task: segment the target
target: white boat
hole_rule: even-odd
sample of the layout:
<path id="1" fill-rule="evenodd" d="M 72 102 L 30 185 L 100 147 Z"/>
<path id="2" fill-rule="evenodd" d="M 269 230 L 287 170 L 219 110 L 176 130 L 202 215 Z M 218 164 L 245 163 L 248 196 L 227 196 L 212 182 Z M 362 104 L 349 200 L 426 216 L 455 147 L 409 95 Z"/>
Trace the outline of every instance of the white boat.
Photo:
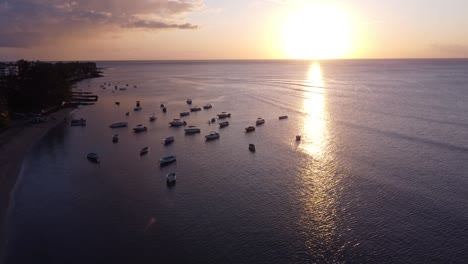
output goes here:
<path id="1" fill-rule="evenodd" d="M 214 131 L 211 131 L 210 134 L 205 136 L 206 140 L 210 140 L 217 139 L 220 137 L 220 134 Z"/>
<path id="2" fill-rule="evenodd" d="M 140 155 L 144 155 L 148 153 L 149 151 L 149 147 L 145 147 L 140 150 Z"/>
<path id="3" fill-rule="evenodd" d="M 163 139 L 163 143 L 166 145 L 171 143 L 175 141 L 173 140 L 175 140 L 173 136 L 169 136 L 171 137 L 167 137 Z"/>
<path id="4" fill-rule="evenodd" d="M 256 125 L 260 125 L 265 123 L 265 120 L 264 119 L 259 117 L 258 119 L 257 117 L 256 124 Z"/>
<path id="5" fill-rule="evenodd" d="M 152 122 L 156 120 L 157 119 L 155 115 L 153 114 L 149 117 L 149 121 Z"/>
<path id="6" fill-rule="evenodd" d="M 175 184 L 176 180 L 176 174 L 175 172 L 171 172 L 167 174 L 166 177 L 166 181 L 168 185 L 170 185 Z"/>
<path id="7" fill-rule="evenodd" d="M 255 131 L 255 127 L 254 126 L 250 126 L 246 128 L 245 127 L 246 132 L 250 132 Z"/>
<path id="8" fill-rule="evenodd" d="M 200 133 L 200 128 L 198 128 L 194 126 L 189 126 L 188 128 L 184 129 L 185 133 L 187 134 L 196 133 Z"/>
<path id="9" fill-rule="evenodd" d="M 192 112 L 200 111 L 202 109 L 200 107 L 196 106 L 195 107 L 191 107 L 190 110 Z"/>
<path id="10" fill-rule="evenodd" d="M 231 117 L 231 114 L 226 112 L 221 112 L 223 113 L 217 114 L 218 118 L 224 118 Z"/>
<path id="11" fill-rule="evenodd" d="M 186 111 L 182 112 L 180 114 L 181 118 L 182 116 L 186 116 L 190 115 L 190 112 Z"/>
<path id="12" fill-rule="evenodd" d="M 114 134 L 112 138 L 113 143 L 117 143 L 119 139 L 119 138 L 118 134 Z"/>
<path id="13" fill-rule="evenodd" d="M 186 122 L 184 121 L 179 120 L 181 119 L 174 119 L 173 121 L 169 122 L 170 125 L 175 127 L 184 126 L 186 125 Z"/>
<path id="14" fill-rule="evenodd" d="M 187 99 L 186 102 L 188 104 L 192 104 L 192 100 L 191 99 Z"/>
<path id="15" fill-rule="evenodd" d="M 172 156 L 168 156 L 161 158 L 160 158 L 159 162 L 161 167 L 162 166 L 167 165 L 176 161 L 176 157 L 171 155 Z"/>
<path id="16" fill-rule="evenodd" d="M 136 101 L 136 108 L 135 106 L 134 111 L 138 111 L 142 110 L 142 108 L 140 104 L 140 101 Z"/>
<path id="17" fill-rule="evenodd" d="M 126 127 L 128 126 L 128 122 L 120 122 L 112 124 L 111 123 L 110 128 L 115 128 Z"/>
<path id="18" fill-rule="evenodd" d="M 211 109 L 212 107 L 212 105 L 211 104 L 207 104 L 203 106 L 203 109 Z"/>
<path id="19" fill-rule="evenodd" d="M 92 162 L 97 163 L 101 162 L 100 161 L 99 155 L 96 153 L 90 153 L 87 155 L 87 159 Z"/>
<path id="20" fill-rule="evenodd" d="M 228 121 L 224 121 L 219 123 L 219 127 L 221 128 L 225 127 L 229 125 L 229 122 Z"/>
<path id="21" fill-rule="evenodd" d="M 143 126 L 144 125 L 139 124 L 137 127 L 133 128 L 134 132 L 139 133 L 137 132 L 142 132 L 147 131 L 147 127 Z"/>

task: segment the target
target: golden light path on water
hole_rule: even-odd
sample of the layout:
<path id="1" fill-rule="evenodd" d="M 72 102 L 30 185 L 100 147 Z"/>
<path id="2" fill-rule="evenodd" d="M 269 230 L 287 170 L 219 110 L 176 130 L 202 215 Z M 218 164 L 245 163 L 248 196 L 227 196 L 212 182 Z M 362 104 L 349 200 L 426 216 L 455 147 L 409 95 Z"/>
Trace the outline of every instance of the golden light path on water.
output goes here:
<path id="1" fill-rule="evenodd" d="M 308 157 L 303 163 L 302 172 L 302 181 L 301 202 L 303 207 L 302 222 L 306 245 L 311 254 L 328 255 L 338 256 L 337 247 L 337 232 L 336 215 L 337 200 L 339 193 L 339 178 L 330 148 L 329 133 L 326 121 L 328 116 L 326 100 L 326 84 L 324 81 L 321 67 L 319 62 L 313 62 L 309 67 L 305 84 L 306 89 L 303 93 L 303 108 L 304 116 L 302 126 L 302 139 L 299 145 L 299 149 L 303 151 Z"/>

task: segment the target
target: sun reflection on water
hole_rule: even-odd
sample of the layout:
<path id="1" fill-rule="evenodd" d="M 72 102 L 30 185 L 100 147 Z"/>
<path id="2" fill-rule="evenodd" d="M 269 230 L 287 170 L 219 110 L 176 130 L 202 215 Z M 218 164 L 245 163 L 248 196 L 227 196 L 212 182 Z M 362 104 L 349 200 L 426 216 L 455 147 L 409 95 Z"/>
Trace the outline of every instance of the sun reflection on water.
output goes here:
<path id="1" fill-rule="evenodd" d="M 341 246 L 338 240 L 337 223 L 337 206 L 339 195 L 340 178 L 330 150 L 327 123 L 326 89 L 324 89 L 326 85 L 323 79 L 321 66 L 318 62 L 314 62 L 309 67 L 305 84 L 306 89 L 303 93 L 303 104 L 302 108 L 304 115 L 302 126 L 302 140 L 299 144 L 298 148 L 306 154 L 300 169 L 302 189 L 299 195 L 303 210 L 301 220 L 307 248 L 314 255 L 328 256 L 333 259 L 339 259 Z"/>
<path id="2" fill-rule="evenodd" d="M 326 144 L 326 128 L 324 120 L 325 116 L 324 82 L 323 81 L 321 68 L 319 62 L 314 62 L 309 68 L 306 81 L 307 89 L 304 93 L 303 108 L 303 112 L 307 115 L 303 120 L 302 136 L 303 140 L 300 146 L 307 153 L 315 158 L 323 157 Z"/>

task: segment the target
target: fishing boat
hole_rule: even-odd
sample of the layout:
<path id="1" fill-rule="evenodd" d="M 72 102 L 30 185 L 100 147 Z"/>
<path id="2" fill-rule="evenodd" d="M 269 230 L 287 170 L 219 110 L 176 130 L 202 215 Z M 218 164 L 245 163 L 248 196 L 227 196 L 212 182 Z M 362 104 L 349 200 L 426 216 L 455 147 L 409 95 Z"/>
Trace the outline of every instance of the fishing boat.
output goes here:
<path id="1" fill-rule="evenodd" d="M 128 126 L 128 122 L 120 122 L 112 124 L 108 127 L 113 128 L 117 128 L 126 127 Z"/>
<path id="2" fill-rule="evenodd" d="M 166 175 L 166 179 L 167 185 L 172 185 L 176 183 L 176 174 L 175 172 L 171 172 L 167 174 Z"/>
<path id="3" fill-rule="evenodd" d="M 190 110 L 192 112 L 200 111 L 202 109 L 200 107 L 196 106 L 195 107 L 191 107 Z"/>
<path id="4" fill-rule="evenodd" d="M 175 141 L 174 137 L 172 136 L 168 137 L 167 137 L 163 139 L 163 143 L 166 145 L 171 143 Z"/>
<path id="5" fill-rule="evenodd" d="M 249 149 L 251 152 L 255 152 L 256 151 L 256 147 L 255 144 L 249 144 Z"/>
<path id="6" fill-rule="evenodd" d="M 250 126 L 245 128 L 246 132 L 251 132 L 255 131 L 255 127 L 254 126 Z"/>
<path id="7" fill-rule="evenodd" d="M 144 126 L 140 124 L 138 125 L 136 126 L 138 127 L 133 128 L 133 131 L 136 133 L 143 132 L 147 131 L 147 127 Z"/>
<path id="8" fill-rule="evenodd" d="M 86 126 L 86 120 L 82 118 L 78 119 L 72 119 L 70 125 L 73 126 Z"/>
<path id="9" fill-rule="evenodd" d="M 96 153 L 90 153 L 88 154 L 87 155 L 87 159 L 92 162 L 95 163 L 99 163 L 100 161 L 99 155 Z"/>
<path id="10" fill-rule="evenodd" d="M 190 112 L 186 111 L 182 112 L 180 114 L 181 117 L 190 115 Z"/>
<path id="11" fill-rule="evenodd" d="M 136 106 L 134 107 L 134 111 L 138 111 L 142 110 L 142 108 L 140 102 L 141 101 L 136 101 Z"/>
<path id="12" fill-rule="evenodd" d="M 211 104 L 207 104 L 203 106 L 203 109 L 211 109 L 212 107 L 212 105 Z"/>
<path id="13" fill-rule="evenodd" d="M 141 149 L 140 152 L 140 156 L 143 155 L 147 154 L 149 151 L 149 147 L 145 147 Z"/>
<path id="14" fill-rule="evenodd" d="M 286 119 L 289 117 L 286 115 L 282 115 L 284 116 L 279 116 L 280 121 L 282 119 Z"/>
<path id="15" fill-rule="evenodd" d="M 175 127 L 184 126 L 186 125 L 186 122 L 184 121 L 179 120 L 181 119 L 174 119 L 173 121 L 169 122 L 170 125 Z"/>
<path id="16" fill-rule="evenodd" d="M 176 161 L 176 157 L 172 155 L 171 156 L 167 156 L 162 158 L 161 157 L 159 161 L 160 165 L 160 166 L 164 166 L 174 162 Z"/>
<path id="17" fill-rule="evenodd" d="M 226 112 L 221 112 L 223 113 L 217 114 L 218 118 L 222 119 L 223 118 L 231 117 L 231 114 Z"/>
<path id="18" fill-rule="evenodd" d="M 229 125 L 229 122 L 228 121 L 224 121 L 219 123 L 219 127 L 221 128 L 225 127 Z"/>
<path id="19" fill-rule="evenodd" d="M 265 123 L 265 120 L 263 118 L 259 117 L 258 119 L 257 117 L 256 124 L 257 125 L 261 125 Z"/>
<path id="20" fill-rule="evenodd" d="M 216 139 L 220 138 L 220 134 L 214 131 L 211 131 L 210 134 L 205 136 L 205 137 L 207 141 L 210 140 Z"/>
<path id="21" fill-rule="evenodd" d="M 184 129 L 185 133 L 187 134 L 200 133 L 200 128 L 198 128 L 195 126 L 189 126 L 188 128 Z"/>

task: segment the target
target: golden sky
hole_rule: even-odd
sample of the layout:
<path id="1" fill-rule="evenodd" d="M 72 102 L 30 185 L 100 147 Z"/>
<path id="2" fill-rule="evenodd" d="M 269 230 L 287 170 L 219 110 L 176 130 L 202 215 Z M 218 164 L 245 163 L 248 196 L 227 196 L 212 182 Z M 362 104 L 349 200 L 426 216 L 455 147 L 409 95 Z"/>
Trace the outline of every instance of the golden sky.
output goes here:
<path id="1" fill-rule="evenodd" d="M 204 0 L 154 1 L 138 0 L 133 1 L 117 0 L 84 0 L 78 1 L 57 0 L 52 4 L 46 0 L 0 1 L 0 60 L 28 59 L 33 60 L 163 60 L 174 59 L 181 60 L 204 59 L 315 59 L 362 58 L 468 58 L 468 1 L 464 0 L 411 0 L 352 0 L 344 1 L 308 0 L 264 0 L 250 1 Z"/>

